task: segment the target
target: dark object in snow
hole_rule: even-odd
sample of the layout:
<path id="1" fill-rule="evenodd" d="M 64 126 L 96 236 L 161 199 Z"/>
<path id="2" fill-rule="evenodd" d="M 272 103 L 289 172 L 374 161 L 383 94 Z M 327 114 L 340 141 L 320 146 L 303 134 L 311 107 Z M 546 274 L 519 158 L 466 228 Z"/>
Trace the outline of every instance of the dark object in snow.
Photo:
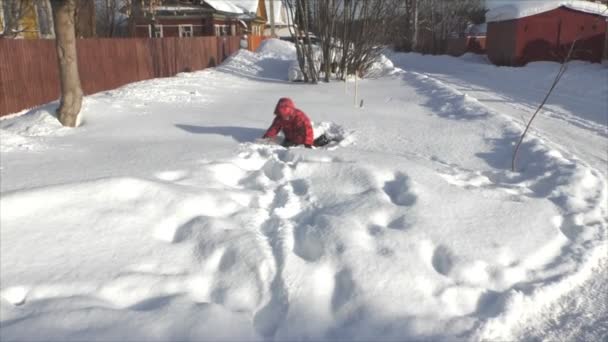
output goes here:
<path id="1" fill-rule="evenodd" d="M 325 134 L 323 134 L 314 140 L 312 145 L 308 144 L 303 145 L 307 148 L 317 147 L 321 147 L 325 146 L 334 141 L 340 141 L 337 139 L 331 139 Z M 287 139 L 286 139 L 280 144 L 284 147 L 291 147 L 296 146 L 298 145 Z"/>
<path id="2" fill-rule="evenodd" d="M 322 134 L 322 135 L 315 139 L 314 142 L 314 146 L 317 147 L 321 147 L 326 145 L 333 141 L 338 141 L 336 140 L 332 140 L 329 138 L 328 138 L 326 134 Z"/>

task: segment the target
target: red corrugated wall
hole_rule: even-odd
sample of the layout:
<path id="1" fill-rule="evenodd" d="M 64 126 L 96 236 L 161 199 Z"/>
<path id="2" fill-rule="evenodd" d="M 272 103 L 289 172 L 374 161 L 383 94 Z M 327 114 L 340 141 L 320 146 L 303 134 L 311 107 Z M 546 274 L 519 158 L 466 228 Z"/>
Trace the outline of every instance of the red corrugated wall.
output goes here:
<path id="1" fill-rule="evenodd" d="M 535 15 L 514 20 L 489 23 L 487 35 L 487 54 L 492 62 L 499 65 L 524 65 L 529 62 L 536 61 L 562 61 L 576 38 L 578 37 L 572 59 L 577 59 L 600 63 L 604 46 L 606 30 L 606 22 L 605 17 L 574 10 L 563 7 Z"/>

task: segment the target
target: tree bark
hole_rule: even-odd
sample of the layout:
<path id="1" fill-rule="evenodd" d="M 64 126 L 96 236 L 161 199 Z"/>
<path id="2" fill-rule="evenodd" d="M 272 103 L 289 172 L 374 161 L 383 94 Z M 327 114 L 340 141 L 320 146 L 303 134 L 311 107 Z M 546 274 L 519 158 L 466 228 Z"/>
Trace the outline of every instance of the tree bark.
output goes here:
<path id="1" fill-rule="evenodd" d="M 60 106 L 57 111 L 58 120 L 65 126 L 74 127 L 78 124 L 78 115 L 81 109 L 83 94 L 79 76 L 77 60 L 75 29 L 75 17 L 76 0 L 52 0 L 54 25 L 56 36 L 56 44 L 61 90 L 61 95 Z"/>

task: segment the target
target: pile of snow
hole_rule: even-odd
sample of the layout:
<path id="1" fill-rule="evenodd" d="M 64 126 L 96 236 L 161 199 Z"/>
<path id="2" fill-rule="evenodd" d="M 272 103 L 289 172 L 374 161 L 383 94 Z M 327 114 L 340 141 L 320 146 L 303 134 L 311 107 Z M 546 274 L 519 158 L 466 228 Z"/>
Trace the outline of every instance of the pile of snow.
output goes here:
<path id="1" fill-rule="evenodd" d="M 263 41 L 261 45 L 256 52 L 252 52 L 242 49 L 228 58 L 223 64 L 218 67 L 218 70 L 238 75 L 252 78 L 279 81 L 287 81 L 290 65 L 296 58 L 296 54 L 295 47 L 292 43 L 275 39 L 268 39 Z"/>
<path id="2" fill-rule="evenodd" d="M 377 59 L 367 71 L 364 77 L 367 78 L 375 78 L 384 77 L 390 75 L 396 71 L 394 66 L 391 60 L 387 58 L 383 53 Z"/>
<path id="3" fill-rule="evenodd" d="M 262 42 L 256 51 L 257 54 L 266 57 L 272 57 L 287 60 L 291 60 L 296 59 L 296 52 L 295 45 L 290 42 L 278 39 L 267 39 Z"/>
<path id="4" fill-rule="evenodd" d="M 57 119 L 54 113 L 56 105 L 48 105 L 39 109 L 35 109 L 20 116 L 7 117 L 0 121 L 0 151 L 3 152 L 25 150 L 38 150 L 45 149 L 44 137 L 56 135 L 65 135 L 71 130 L 62 126 Z"/>
<path id="5" fill-rule="evenodd" d="M 489 10 L 486 14 L 486 22 L 492 22 L 503 21 L 521 18 L 534 15 L 545 12 L 550 11 L 563 6 L 575 10 L 597 15 L 608 16 L 608 7 L 600 3 L 578 0 L 564 0 L 538 1 L 535 0 L 531 1 L 519 1 L 512 4 L 496 7 Z"/>

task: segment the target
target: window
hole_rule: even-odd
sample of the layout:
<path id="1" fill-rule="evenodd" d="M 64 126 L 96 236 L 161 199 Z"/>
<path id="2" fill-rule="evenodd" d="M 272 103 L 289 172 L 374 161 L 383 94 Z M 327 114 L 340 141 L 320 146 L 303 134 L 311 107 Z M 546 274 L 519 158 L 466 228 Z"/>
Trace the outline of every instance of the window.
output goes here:
<path id="1" fill-rule="evenodd" d="M 227 36 L 229 33 L 229 29 L 228 25 L 214 25 L 215 29 L 215 32 L 216 36 Z"/>
<path id="2" fill-rule="evenodd" d="M 236 25 L 232 24 L 230 27 L 231 34 L 232 36 L 236 36 Z"/>
<path id="3" fill-rule="evenodd" d="M 148 24 L 149 31 L 149 35 L 152 39 L 152 37 L 157 38 L 162 38 L 163 36 L 163 29 L 162 25 L 154 25 L 154 26 L 150 24 L 149 26 Z"/>
<path id="4" fill-rule="evenodd" d="M 182 37 L 192 37 L 193 35 L 193 25 L 179 25 L 179 36 Z"/>

